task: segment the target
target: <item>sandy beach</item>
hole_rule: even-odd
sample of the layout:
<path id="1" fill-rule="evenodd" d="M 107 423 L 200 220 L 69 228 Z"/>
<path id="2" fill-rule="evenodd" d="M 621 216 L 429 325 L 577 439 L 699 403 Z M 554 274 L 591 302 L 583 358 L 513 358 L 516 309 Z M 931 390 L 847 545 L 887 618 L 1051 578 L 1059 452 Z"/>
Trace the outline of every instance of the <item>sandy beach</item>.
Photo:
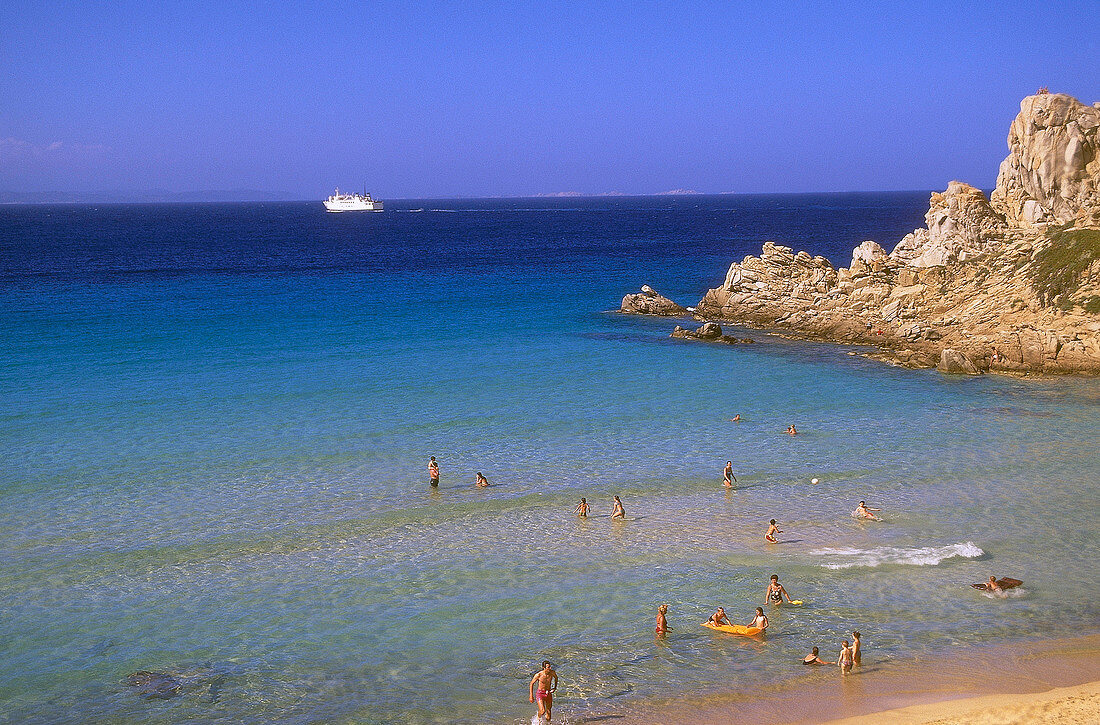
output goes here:
<path id="1" fill-rule="evenodd" d="M 1085 722 L 1100 709 L 1100 634 L 1079 638 L 971 648 L 965 651 L 924 655 L 905 662 L 876 663 L 872 653 L 865 654 L 862 668 L 843 678 L 831 666 L 814 670 L 792 687 L 749 693 L 728 693 L 695 700 L 687 699 L 642 712 L 618 714 L 617 723 L 667 723 L 675 725 L 693 723 L 825 723 L 849 725 L 939 723 L 1054 723 Z"/>
<path id="2" fill-rule="evenodd" d="M 1057 688 L 1044 692 L 1019 694 L 1001 694 L 945 701 L 931 704 L 913 706 L 831 721 L 830 725 L 870 725 L 874 724 L 897 725 L 1012 725 L 1018 723 L 1039 723 L 1051 725 L 1088 722 L 1094 722 L 1100 712 L 1100 680 L 1076 686 Z"/>

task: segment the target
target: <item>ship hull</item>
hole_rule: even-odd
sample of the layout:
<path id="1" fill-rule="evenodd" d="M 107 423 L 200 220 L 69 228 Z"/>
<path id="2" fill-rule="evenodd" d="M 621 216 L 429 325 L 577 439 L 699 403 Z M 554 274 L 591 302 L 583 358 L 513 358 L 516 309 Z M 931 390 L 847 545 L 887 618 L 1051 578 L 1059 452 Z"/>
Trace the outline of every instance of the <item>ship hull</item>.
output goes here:
<path id="1" fill-rule="evenodd" d="M 330 202 L 325 200 L 324 205 L 327 211 L 332 212 L 360 211 L 377 212 L 383 211 L 382 202 L 364 203 Z"/>

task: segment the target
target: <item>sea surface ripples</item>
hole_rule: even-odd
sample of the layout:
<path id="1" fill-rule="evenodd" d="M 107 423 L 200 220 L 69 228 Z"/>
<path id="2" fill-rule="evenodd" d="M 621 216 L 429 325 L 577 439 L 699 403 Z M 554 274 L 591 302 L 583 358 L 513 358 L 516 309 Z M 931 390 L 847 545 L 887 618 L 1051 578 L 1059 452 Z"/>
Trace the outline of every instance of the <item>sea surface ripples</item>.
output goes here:
<path id="1" fill-rule="evenodd" d="M 609 715 L 686 694 L 773 687 L 810 676 L 795 665 L 811 645 L 831 654 L 853 628 L 864 632 L 865 660 L 884 667 L 927 653 L 972 644 L 1096 631 L 1100 388 L 1095 380 L 965 379 L 891 368 L 832 347 L 735 330 L 759 341 L 753 346 L 715 347 L 668 340 L 673 322 L 606 313 L 644 282 L 691 305 L 739 259 L 769 238 L 843 261 L 863 238 L 888 244 L 921 223 L 927 194 L 678 199 L 388 203 L 385 215 L 325 215 L 318 205 L 195 205 L 10 208 L 0 212 L 0 540 L 0 719 L 30 722 L 522 722 L 530 718 L 526 684 L 542 658 L 556 662 L 562 681 L 555 713 Z M 721 604 L 735 622 L 749 620 L 774 572 L 803 607 L 775 609 L 766 641 L 722 636 L 697 625 Z M 182 695 L 166 700 L 142 699 L 121 681 L 137 669 L 166 672 L 182 683 Z M 1025 580 L 1011 598 L 988 598 L 968 586 L 993 574 Z M 670 604 L 671 636 L 656 641 L 652 622 L 657 604 Z M 849 514 L 860 499 L 882 510 L 882 522 L 855 521 Z M 427 487 L 427 455 L 438 456 L 444 473 L 438 491 Z M 626 505 L 628 521 L 608 520 L 613 494 Z M 738 487 L 724 491 L 720 471 L 732 459 Z M 582 495 L 594 506 L 589 521 L 570 514 Z M 771 517 L 784 532 L 776 546 L 762 540 Z M 493 486 L 474 489 L 474 472 L 483 470 Z"/>

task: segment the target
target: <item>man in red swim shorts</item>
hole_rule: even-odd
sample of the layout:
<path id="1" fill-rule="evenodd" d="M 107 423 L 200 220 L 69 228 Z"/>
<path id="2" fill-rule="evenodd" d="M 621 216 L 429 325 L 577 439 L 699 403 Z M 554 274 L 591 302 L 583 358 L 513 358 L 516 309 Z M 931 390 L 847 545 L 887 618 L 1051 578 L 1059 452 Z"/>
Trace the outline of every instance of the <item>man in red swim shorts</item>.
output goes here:
<path id="1" fill-rule="evenodd" d="M 530 702 L 537 703 L 537 715 L 541 724 L 545 715 L 545 723 L 549 724 L 551 720 L 552 696 L 557 686 L 557 675 L 548 660 L 542 663 L 543 668 L 533 676 L 529 686 Z M 534 688 L 538 686 L 537 692 Z"/>

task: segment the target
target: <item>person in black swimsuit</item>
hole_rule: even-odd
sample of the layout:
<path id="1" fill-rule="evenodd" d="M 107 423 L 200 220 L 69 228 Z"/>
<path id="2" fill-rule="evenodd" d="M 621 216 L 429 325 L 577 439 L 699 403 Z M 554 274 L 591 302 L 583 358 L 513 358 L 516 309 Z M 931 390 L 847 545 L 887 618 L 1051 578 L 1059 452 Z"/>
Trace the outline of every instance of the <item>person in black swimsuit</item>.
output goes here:
<path id="1" fill-rule="evenodd" d="M 784 596 L 790 604 L 791 599 L 783 586 L 778 581 L 778 575 L 773 574 L 769 585 L 766 591 L 765 603 L 770 603 L 776 605 L 781 605 Z"/>

